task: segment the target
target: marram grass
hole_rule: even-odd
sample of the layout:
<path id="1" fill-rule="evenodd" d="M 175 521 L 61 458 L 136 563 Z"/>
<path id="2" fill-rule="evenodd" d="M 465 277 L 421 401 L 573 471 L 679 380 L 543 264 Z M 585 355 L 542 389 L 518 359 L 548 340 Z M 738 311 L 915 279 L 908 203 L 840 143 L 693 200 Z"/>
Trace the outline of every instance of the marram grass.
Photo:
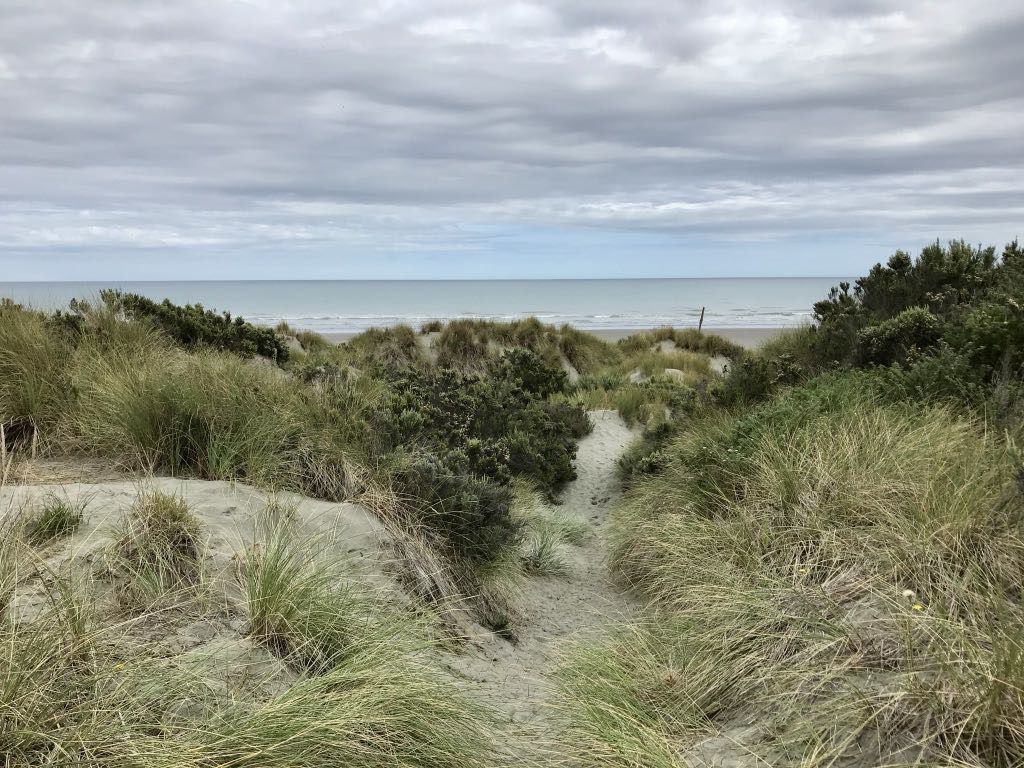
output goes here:
<path id="1" fill-rule="evenodd" d="M 581 643 L 565 653 L 558 672 L 564 748 L 586 766 L 685 766 L 709 748 L 718 760 L 748 764 L 817 766 L 948 765 L 1011 768 L 1024 762 L 1024 616 L 1019 597 L 1024 557 L 1019 469 L 1002 436 L 943 408 L 883 404 L 859 377 L 833 377 L 742 415 L 716 415 L 694 425 L 666 449 L 665 470 L 638 483 L 612 517 L 613 565 L 620 578 L 652 605 L 647 620 L 611 633 L 604 641 Z"/>

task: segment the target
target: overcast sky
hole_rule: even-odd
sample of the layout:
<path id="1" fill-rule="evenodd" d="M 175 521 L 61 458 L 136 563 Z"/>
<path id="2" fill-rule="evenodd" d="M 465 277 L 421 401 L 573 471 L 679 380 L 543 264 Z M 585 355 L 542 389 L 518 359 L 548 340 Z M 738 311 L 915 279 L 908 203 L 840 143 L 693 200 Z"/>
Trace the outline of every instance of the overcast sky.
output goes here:
<path id="1" fill-rule="evenodd" d="M 833 0 L 674 2 L 670 0 L 560 0 L 534 3 L 499 0 L 236 0 L 0 0 L 0 280 L 334 277 L 552 277 L 852 274 L 900 247 L 915 250 L 936 237 L 1000 244 L 1024 232 L 1024 6 L 1020 0 Z"/>

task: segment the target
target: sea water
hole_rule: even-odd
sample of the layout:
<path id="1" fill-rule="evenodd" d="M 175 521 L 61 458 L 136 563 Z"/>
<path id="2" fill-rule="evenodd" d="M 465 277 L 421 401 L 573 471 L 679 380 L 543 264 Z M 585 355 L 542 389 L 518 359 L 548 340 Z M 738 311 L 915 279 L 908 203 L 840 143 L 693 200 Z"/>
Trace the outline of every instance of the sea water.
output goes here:
<path id="1" fill-rule="evenodd" d="M 415 326 L 426 320 L 466 317 L 506 320 L 532 315 L 547 323 L 569 323 L 583 329 L 642 329 L 663 325 L 696 326 L 703 307 L 705 328 L 757 328 L 793 326 L 810 320 L 813 303 L 827 295 L 829 288 L 846 278 L 837 277 L 772 278 L 586 279 L 541 280 L 225 281 L 126 282 L 120 283 L 58 282 L 0 283 L 0 295 L 43 309 L 58 309 L 75 297 L 94 298 L 101 289 L 111 287 L 177 303 L 199 303 L 209 309 L 225 310 L 254 322 L 271 325 L 283 320 L 294 326 L 324 332 L 351 332 L 403 323 Z"/>

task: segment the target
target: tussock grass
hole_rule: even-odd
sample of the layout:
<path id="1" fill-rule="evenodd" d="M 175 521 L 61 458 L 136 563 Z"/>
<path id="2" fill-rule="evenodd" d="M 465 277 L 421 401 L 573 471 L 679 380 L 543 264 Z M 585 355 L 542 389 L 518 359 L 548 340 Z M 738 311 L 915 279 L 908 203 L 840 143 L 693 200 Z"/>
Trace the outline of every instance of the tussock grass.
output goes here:
<path id="1" fill-rule="evenodd" d="M 300 330 L 293 334 L 295 338 L 299 343 L 304 351 L 308 353 L 315 353 L 330 349 L 335 345 L 323 335 L 313 331 L 307 330 Z"/>
<path id="2" fill-rule="evenodd" d="M 623 353 L 632 353 L 649 350 L 655 345 L 665 341 L 672 341 L 677 348 L 712 356 L 721 355 L 734 360 L 743 354 L 743 348 L 723 337 L 712 333 L 699 331 L 693 328 L 677 329 L 670 327 L 662 327 L 649 332 L 635 334 L 620 340 L 618 344 Z"/>
<path id="3" fill-rule="evenodd" d="M 569 570 L 565 545 L 581 545 L 590 531 L 587 521 L 550 505 L 541 493 L 520 482 L 515 488 L 514 512 L 517 518 L 522 521 L 524 531 L 521 561 L 524 572 L 544 576 L 557 576 L 566 574 Z"/>
<path id="4" fill-rule="evenodd" d="M 260 521 L 254 541 L 241 562 L 239 579 L 248 608 L 251 636 L 297 669 L 314 674 L 322 674 L 340 665 L 354 648 L 357 639 L 365 639 L 372 631 L 388 637 L 397 649 L 411 640 L 411 634 L 401 630 L 396 620 L 387 621 L 391 611 L 382 603 L 375 604 L 365 595 L 361 595 L 347 576 L 346 563 L 336 555 L 337 545 L 325 536 L 301 537 L 287 509 L 281 514 L 269 516 Z"/>
<path id="5" fill-rule="evenodd" d="M 35 439 L 36 430 L 42 430 L 44 439 L 50 437 L 68 401 L 67 370 L 69 347 L 65 339 L 51 328 L 45 315 L 4 302 L 0 307 L 0 424 L 4 425 L 5 439 L 10 449 L 19 444 L 26 445 Z"/>
<path id="6" fill-rule="evenodd" d="M 585 766 L 687 765 L 700 743 L 709 743 L 721 759 L 759 759 L 771 765 L 919 764 L 1015 766 L 1024 758 L 1024 648 L 1019 587 L 1024 561 L 1021 525 L 1024 515 L 1015 462 L 1002 437 L 943 408 L 884 403 L 867 376 L 829 377 L 742 415 L 719 413 L 698 422 L 665 448 L 661 472 L 640 479 L 611 519 L 614 568 L 623 580 L 653 604 L 651 620 L 567 653 L 559 673 L 566 740 Z"/>
<path id="7" fill-rule="evenodd" d="M 69 497 L 50 492 L 46 495 L 37 509 L 22 519 L 21 524 L 24 536 L 29 543 L 39 545 L 73 533 L 83 521 L 85 509 L 89 502 L 89 498 L 80 498 L 73 501 Z"/>
<path id="8" fill-rule="evenodd" d="M 372 368 L 399 369 L 426 364 L 426 359 L 419 345 L 415 331 L 408 326 L 399 325 L 384 329 L 372 328 L 348 340 L 340 346 L 342 353 L 350 355 L 352 363 L 361 368 Z"/>
<path id="9" fill-rule="evenodd" d="M 190 352 L 158 346 L 141 350 L 80 350 L 73 377 L 79 401 L 72 414 L 73 430 L 85 452 L 116 457 L 129 468 L 199 476 L 211 479 L 240 479 L 262 486 L 291 488 L 327 498 L 343 498 L 349 490 L 349 453 L 355 442 L 351 415 L 370 405 L 357 402 L 363 393 L 358 384 L 335 382 L 330 387 L 306 392 L 272 366 L 248 363 L 230 354 L 210 351 Z"/>
<path id="10" fill-rule="evenodd" d="M 57 575 L 46 580 L 46 602 L 41 613 L 30 620 L 12 621 L 5 610 L 0 616 L 0 757 L 5 765 L 53 765 L 201 767 L 216 765 L 263 766 L 324 765 L 351 768 L 493 766 L 490 715 L 469 704 L 427 661 L 428 642 L 394 642 L 395 635 L 374 631 L 356 613 L 349 617 L 345 656 L 320 674 L 301 676 L 282 692 L 262 697 L 238 696 L 210 674 L 232 675 L 231 668 L 213 672 L 203 657 L 186 654 L 165 659 L 166 648 L 150 645 L 133 629 L 144 623 L 150 633 L 168 614 L 158 610 L 124 622 L 81 580 Z M 407 625 L 411 637 L 419 628 Z"/>
<path id="11" fill-rule="evenodd" d="M 437 353 L 438 366 L 465 369 L 480 367 L 489 356 L 490 328 L 476 321 L 470 320 L 453 320 L 444 326 L 436 340 L 434 346 Z"/>
<path id="12" fill-rule="evenodd" d="M 141 492 L 132 507 L 117 524 L 109 553 L 110 569 L 121 578 L 122 602 L 137 608 L 151 604 L 154 599 L 165 593 L 191 589 L 200 584 L 204 544 L 202 527 L 182 498 L 153 490 Z"/>
<path id="13" fill-rule="evenodd" d="M 625 374 L 637 371 L 647 376 L 661 375 L 668 369 L 680 370 L 685 378 L 685 383 L 691 384 L 701 379 L 708 378 L 711 374 L 709 359 L 706 355 L 685 350 L 676 350 L 665 352 L 658 350 L 642 350 L 627 354 L 618 365 L 618 372 Z"/>

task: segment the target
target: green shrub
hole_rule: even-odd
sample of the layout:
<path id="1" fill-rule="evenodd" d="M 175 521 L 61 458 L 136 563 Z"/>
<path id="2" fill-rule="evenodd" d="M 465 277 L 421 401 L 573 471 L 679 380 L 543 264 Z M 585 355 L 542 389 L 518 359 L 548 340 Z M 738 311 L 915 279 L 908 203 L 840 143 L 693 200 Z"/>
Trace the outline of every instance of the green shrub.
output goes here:
<path id="1" fill-rule="evenodd" d="M 105 289 L 101 294 L 101 302 L 132 319 L 151 323 L 176 342 L 190 349 L 201 346 L 232 352 L 247 357 L 257 355 L 282 363 L 288 360 L 288 348 L 283 340 L 274 330 L 253 325 L 227 312 L 219 314 L 198 304 L 178 306 L 166 299 L 159 303 L 140 295 Z M 88 305 L 73 302 L 72 309 L 88 310 Z"/>
<path id="2" fill-rule="evenodd" d="M 379 431 L 388 436 L 392 448 L 414 444 L 424 445 L 447 462 L 453 471 L 469 471 L 506 484 L 514 474 L 530 477 L 551 494 L 576 476 L 571 462 L 575 455 L 575 437 L 589 429 L 585 414 L 577 407 L 549 404 L 522 388 L 511 367 L 499 365 L 492 370 L 498 375 L 489 378 L 445 368 L 430 372 L 408 371 L 392 380 L 394 395 L 380 416 Z"/>
<path id="3" fill-rule="evenodd" d="M 756 403 L 767 398 L 781 386 L 797 383 L 807 376 L 804 370 L 787 352 L 771 357 L 756 355 L 744 356 L 732 365 L 727 375 L 713 390 L 718 403 L 728 406 Z"/>
<path id="4" fill-rule="evenodd" d="M 511 515 L 512 494 L 509 488 L 489 479 L 465 471 L 457 472 L 450 468 L 451 458 L 447 463 L 425 451 L 413 455 L 400 455 L 393 459 L 389 471 L 392 487 L 400 499 L 406 500 L 415 517 L 411 522 L 441 544 L 444 550 L 458 561 L 473 564 L 493 562 L 518 543 L 521 528 Z"/>
<path id="5" fill-rule="evenodd" d="M 444 326 L 442 321 L 435 319 L 433 320 L 428 320 L 421 324 L 420 333 L 425 335 L 428 334 L 441 332 Z"/>
<path id="6" fill-rule="evenodd" d="M 941 335 L 941 322 L 929 311 L 923 307 L 913 307 L 903 311 L 891 318 L 861 329 L 858 334 L 856 358 L 861 365 L 887 365 L 904 362 L 912 351 L 920 351 L 929 349 L 937 343 Z"/>
<path id="7" fill-rule="evenodd" d="M 524 348 L 514 348 L 504 352 L 501 356 L 488 365 L 488 375 L 492 378 L 515 382 L 526 392 L 536 397 L 545 398 L 565 391 L 568 381 L 567 374 L 561 369 L 549 365 L 536 353 Z"/>

